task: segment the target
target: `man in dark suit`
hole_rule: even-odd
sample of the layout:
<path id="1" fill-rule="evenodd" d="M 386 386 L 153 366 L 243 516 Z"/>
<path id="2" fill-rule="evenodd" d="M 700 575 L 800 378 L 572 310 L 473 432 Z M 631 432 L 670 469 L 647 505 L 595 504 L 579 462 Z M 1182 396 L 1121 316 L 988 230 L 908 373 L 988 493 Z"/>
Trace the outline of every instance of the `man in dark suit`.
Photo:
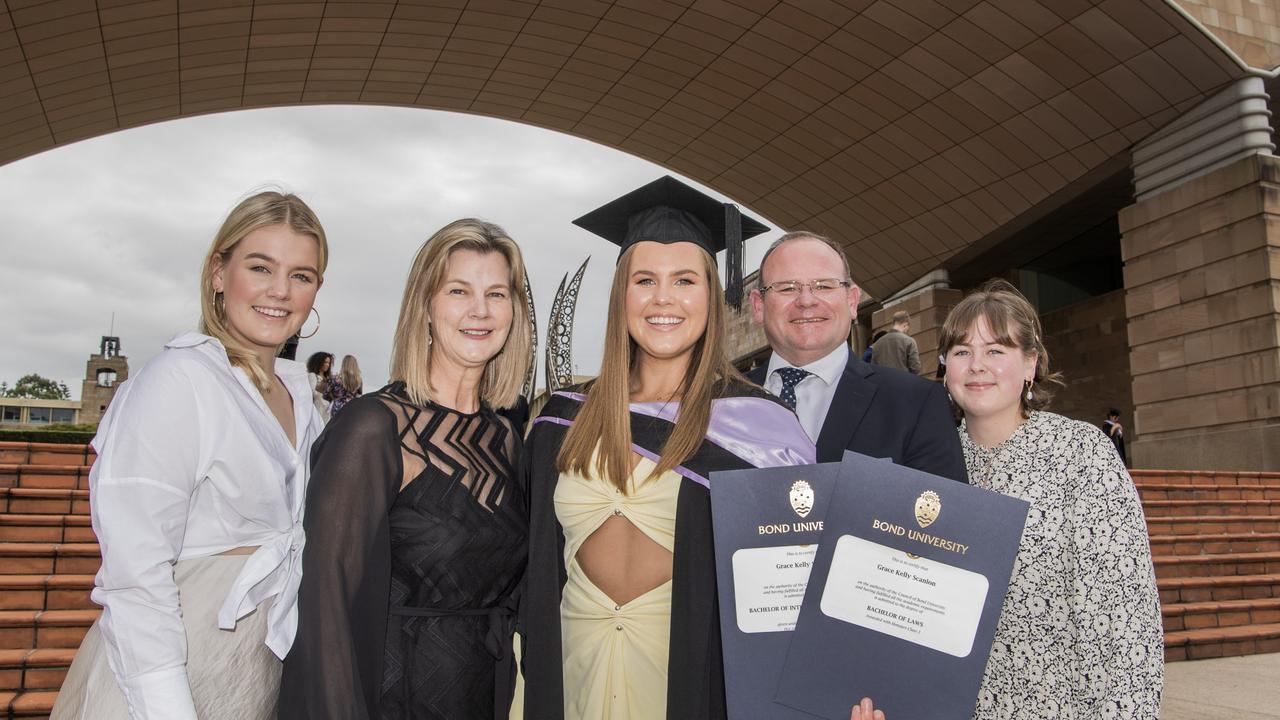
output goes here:
<path id="1" fill-rule="evenodd" d="M 852 281 L 844 251 L 827 238 L 803 231 L 785 234 L 770 247 L 761 263 L 760 288 L 750 293 L 755 320 L 761 323 L 773 351 L 769 363 L 747 375 L 794 407 L 807 433 L 816 441 L 818 462 L 838 461 L 846 449 L 965 482 L 965 463 L 950 407 L 943 385 L 899 370 L 873 366 L 851 355 L 848 342 L 861 291 Z"/>

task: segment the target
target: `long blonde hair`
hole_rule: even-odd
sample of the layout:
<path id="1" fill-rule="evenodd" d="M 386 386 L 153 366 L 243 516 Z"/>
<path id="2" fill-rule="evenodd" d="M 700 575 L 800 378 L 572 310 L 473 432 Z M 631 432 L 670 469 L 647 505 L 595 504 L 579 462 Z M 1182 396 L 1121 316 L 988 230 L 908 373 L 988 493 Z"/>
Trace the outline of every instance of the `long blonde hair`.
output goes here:
<path id="1" fill-rule="evenodd" d="M 417 254 L 409 272 L 394 339 L 390 371 L 391 380 L 404 382 L 409 399 L 420 405 L 430 401 L 437 390 L 430 383 L 432 356 L 429 309 L 431 301 L 444 282 L 449 259 L 455 250 L 467 250 L 483 254 L 498 253 L 505 258 L 509 266 L 512 309 L 512 324 L 504 347 L 487 365 L 480 384 L 480 397 L 492 407 L 513 406 L 521 392 L 528 365 L 531 340 L 524 264 L 519 247 L 500 226 L 477 219 L 464 218 L 446 225 L 425 242 Z"/>
<path id="2" fill-rule="evenodd" d="M 636 344 L 629 334 L 625 305 L 634 245 L 624 252 L 617 263 L 610 293 L 604 349 L 600 375 L 587 388 L 587 397 L 565 437 L 555 463 L 559 471 L 587 475 L 593 470 L 625 494 L 631 466 L 630 389 L 637 356 Z M 675 427 L 661 450 L 660 460 L 649 477 L 655 477 L 675 468 L 695 453 L 704 440 L 710 421 L 711 403 L 724 383 L 745 380 L 725 355 L 727 312 L 714 258 L 703 250 L 703 270 L 707 279 L 708 313 L 706 330 L 695 345 L 683 380 L 679 411 Z M 593 453 L 596 457 L 595 468 L 590 467 Z"/>
<path id="3" fill-rule="evenodd" d="M 221 293 L 215 292 L 213 281 L 217 265 L 226 266 L 235 248 L 242 239 L 256 229 L 283 224 L 296 233 L 313 237 L 317 242 L 319 253 L 317 268 L 321 282 L 327 265 L 328 250 L 325 232 L 311 208 L 296 195 L 264 190 L 244 199 L 233 208 L 224 221 L 205 256 L 201 276 L 201 307 L 200 332 L 215 338 L 224 346 L 231 364 L 242 369 L 260 391 L 266 392 L 271 384 L 271 375 L 268 368 L 261 367 L 252 349 L 234 339 L 227 324 L 226 314 L 221 301 Z"/>
<path id="4" fill-rule="evenodd" d="M 362 389 L 362 378 L 358 363 L 355 357 L 351 355 L 345 355 L 341 364 L 341 370 L 339 376 L 339 380 L 344 387 L 350 392 L 355 393 Z"/>

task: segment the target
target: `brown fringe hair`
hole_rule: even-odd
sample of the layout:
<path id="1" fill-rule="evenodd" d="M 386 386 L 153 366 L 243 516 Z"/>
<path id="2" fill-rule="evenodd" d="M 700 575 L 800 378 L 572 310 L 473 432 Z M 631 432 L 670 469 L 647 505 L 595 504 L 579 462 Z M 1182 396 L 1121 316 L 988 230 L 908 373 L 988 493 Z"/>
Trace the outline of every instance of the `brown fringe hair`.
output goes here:
<path id="1" fill-rule="evenodd" d="M 944 322 L 939 341 L 939 354 L 944 358 L 954 346 L 967 342 L 969 332 L 980 317 L 985 319 L 995 336 L 994 341 L 1000 345 L 1021 350 L 1025 354 L 1035 354 L 1037 359 L 1033 379 L 1020 396 L 1020 407 L 1023 417 L 1029 417 L 1032 410 L 1047 410 L 1057 389 L 1065 387 L 1061 373 L 1051 372 L 1049 355 L 1043 343 L 1043 332 L 1038 314 L 1026 298 L 1012 285 L 1004 280 L 995 278 L 967 296 L 951 310 Z M 1027 400 L 1025 394 L 1027 389 L 1032 389 L 1033 399 Z M 964 414 L 953 402 L 953 408 L 960 417 Z"/>
<path id="2" fill-rule="evenodd" d="M 234 339 L 227 325 L 225 311 L 217 301 L 219 293 L 214 291 L 215 257 L 226 267 L 237 244 L 255 229 L 283 224 L 296 233 L 313 237 L 318 245 L 318 280 L 322 282 L 328 259 L 328 250 L 325 232 L 311 208 L 296 195 L 264 190 L 244 199 L 233 208 L 218 231 L 204 260 L 201 276 L 201 317 L 198 331 L 217 339 L 225 349 L 232 365 L 241 368 L 261 392 L 267 392 L 273 380 L 269 369 L 261 367 L 253 350 Z"/>
<path id="3" fill-rule="evenodd" d="M 625 494 L 631 471 L 630 392 L 637 355 L 636 343 L 629 335 L 625 305 L 634 245 L 622 254 L 616 266 L 610 293 L 604 348 L 600 374 L 586 389 L 587 397 L 565 437 L 556 461 L 557 471 L 586 475 L 594 471 Z M 711 403 L 725 383 L 746 381 L 726 356 L 727 311 L 715 259 L 703 250 L 703 268 L 709 300 L 706 330 L 694 347 L 682 385 L 679 411 L 675 427 L 661 450 L 659 462 L 649 477 L 653 478 L 673 469 L 693 455 L 704 440 L 710 420 Z M 595 468 L 590 466 L 595 454 Z"/>
<path id="4" fill-rule="evenodd" d="M 430 401 L 436 391 L 430 384 L 432 356 L 429 304 L 445 281 L 449 258 L 455 250 L 468 250 L 483 254 L 498 253 L 508 261 L 512 308 L 512 324 L 502 351 L 488 362 L 479 387 L 480 398 L 494 408 L 514 405 L 522 389 L 528 364 L 531 339 L 524 263 L 518 246 L 500 226 L 474 218 L 463 218 L 446 225 L 429 238 L 418 251 L 409 272 L 393 343 L 390 380 L 405 382 L 407 396 L 420 406 Z"/>

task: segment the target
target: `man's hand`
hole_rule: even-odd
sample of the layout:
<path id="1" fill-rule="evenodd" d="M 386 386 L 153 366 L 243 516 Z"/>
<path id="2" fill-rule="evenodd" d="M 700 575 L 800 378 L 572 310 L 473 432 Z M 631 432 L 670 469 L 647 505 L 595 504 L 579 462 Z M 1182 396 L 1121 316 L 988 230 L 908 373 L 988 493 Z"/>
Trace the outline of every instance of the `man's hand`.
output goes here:
<path id="1" fill-rule="evenodd" d="M 873 701 L 869 698 L 863 698 L 860 704 L 852 708 L 851 713 L 850 720 L 887 720 L 883 711 L 874 709 Z"/>

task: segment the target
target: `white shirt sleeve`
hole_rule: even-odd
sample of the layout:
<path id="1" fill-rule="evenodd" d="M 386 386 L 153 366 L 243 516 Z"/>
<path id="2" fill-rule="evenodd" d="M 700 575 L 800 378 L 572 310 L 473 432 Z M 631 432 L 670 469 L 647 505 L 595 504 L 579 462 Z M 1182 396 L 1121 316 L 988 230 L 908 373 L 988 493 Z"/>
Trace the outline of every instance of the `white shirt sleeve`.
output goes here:
<path id="1" fill-rule="evenodd" d="M 110 665 L 134 719 L 196 720 L 196 714 L 186 674 L 186 638 L 173 566 L 181 552 L 190 502 L 202 464 L 197 393 L 181 362 L 167 361 L 163 354 L 121 387 L 93 443 L 99 454 L 90 476 L 92 524 L 101 548 L 102 562 L 91 598 L 104 608 L 99 624 Z"/>

